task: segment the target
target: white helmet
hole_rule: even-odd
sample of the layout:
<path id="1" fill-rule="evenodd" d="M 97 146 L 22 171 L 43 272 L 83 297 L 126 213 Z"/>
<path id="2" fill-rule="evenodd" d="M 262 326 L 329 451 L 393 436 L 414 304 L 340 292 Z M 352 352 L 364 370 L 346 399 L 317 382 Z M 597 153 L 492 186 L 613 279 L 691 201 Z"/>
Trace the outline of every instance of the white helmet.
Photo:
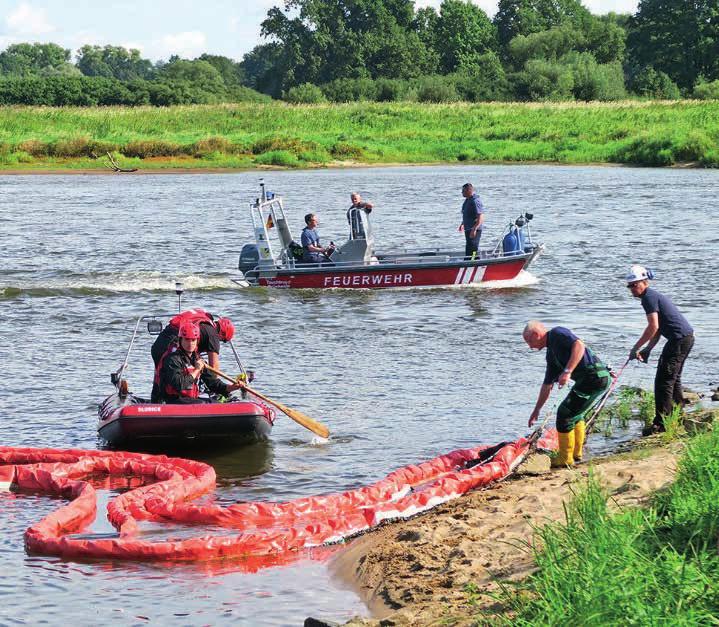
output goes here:
<path id="1" fill-rule="evenodd" d="M 633 283 L 641 281 L 653 279 L 654 276 L 651 270 L 641 265 L 636 264 L 631 266 L 629 273 L 626 276 L 626 283 Z"/>

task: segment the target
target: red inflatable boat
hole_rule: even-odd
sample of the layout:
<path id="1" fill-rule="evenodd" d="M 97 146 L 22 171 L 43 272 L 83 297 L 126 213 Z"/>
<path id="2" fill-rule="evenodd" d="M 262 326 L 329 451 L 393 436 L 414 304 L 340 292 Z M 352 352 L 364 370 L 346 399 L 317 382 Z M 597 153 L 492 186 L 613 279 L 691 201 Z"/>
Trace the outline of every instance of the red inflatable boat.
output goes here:
<path id="1" fill-rule="evenodd" d="M 209 402 L 198 404 L 169 404 L 155 403 L 129 392 L 126 376 L 130 356 L 141 335 L 141 327 L 145 322 L 150 339 L 161 331 L 170 314 L 143 315 L 137 320 L 124 361 L 118 371 L 111 374 L 111 380 L 116 390 L 99 405 L 97 430 L 100 438 L 112 447 L 140 451 L 157 451 L 251 443 L 266 439 L 270 434 L 275 418 L 274 410 L 258 400 L 233 395 L 221 402 L 214 398 L 208 398 Z M 235 357 L 243 379 L 249 382 L 254 378 L 254 372 L 245 370 L 231 341 L 229 345 Z M 148 345 L 143 347 L 149 360 L 150 350 Z"/>
<path id="2" fill-rule="evenodd" d="M 123 396 L 118 392 L 104 400 L 99 409 L 98 435 L 112 447 L 128 449 L 156 449 L 161 447 L 174 448 L 190 444 L 202 445 L 250 443 L 268 438 L 274 422 L 274 411 L 266 406 L 249 400 L 234 400 L 223 403 L 210 403 L 189 405 L 152 403 L 131 394 Z"/>

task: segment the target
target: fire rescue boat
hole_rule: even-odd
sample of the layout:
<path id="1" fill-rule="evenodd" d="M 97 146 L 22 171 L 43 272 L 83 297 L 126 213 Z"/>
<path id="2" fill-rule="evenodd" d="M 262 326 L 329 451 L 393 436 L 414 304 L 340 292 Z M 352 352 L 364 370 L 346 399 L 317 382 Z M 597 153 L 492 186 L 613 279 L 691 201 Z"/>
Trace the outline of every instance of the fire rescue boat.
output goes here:
<path id="1" fill-rule="evenodd" d="M 383 253 L 375 250 L 373 229 L 367 212 L 358 209 L 352 217 L 352 226 L 349 239 L 330 253 L 321 263 L 304 263 L 287 221 L 282 198 L 270 192 L 261 184 L 261 195 L 250 206 L 255 242 L 245 244 L 241 250 L 238 267 L 243 276 L 232 280 L 242 287 L 258 286 L 275 288 L 368 289 L 459 286 L 515 279 L 522 271 L 526 270 L 543 249 L 544 245 L 533 240 L 529 223 L 534 215 L 525 212 L 507 226 L 497 242 L 490 247 L 482 248 L 473 257 L 466 257 L 463 251 L 447 251 L 435 249 Z"/>
<path id="2" fill-rule="evenodd" d="M 129 358 L 138 337 L 142 323 L 146 323 L 148 334 L 155 337 L 163 330 L 163 319 L 170 319 L 171 315 L 150 315 L 138 319 L 122 366 L 110 376 L 116 390 L 99 405 L 97 430 L 100 438 L 111 447 L 129 450 L 173 450 L 183 448 L 203 448 L 218 445 L 244 444 L 266 439 L 270 434 L 275 418 L 274 410 L 263 403 L 245 397 L 232 395 L 224 402 L 208 397 L 209 402 L 198 404 L 174 404 L 154 403 L 130 392 L 125 374 L 128 368 Z M 249 383 L 254 377 L 254 372 L 245 370 L 233 345 L 228 341 L 243 377 Z"/>

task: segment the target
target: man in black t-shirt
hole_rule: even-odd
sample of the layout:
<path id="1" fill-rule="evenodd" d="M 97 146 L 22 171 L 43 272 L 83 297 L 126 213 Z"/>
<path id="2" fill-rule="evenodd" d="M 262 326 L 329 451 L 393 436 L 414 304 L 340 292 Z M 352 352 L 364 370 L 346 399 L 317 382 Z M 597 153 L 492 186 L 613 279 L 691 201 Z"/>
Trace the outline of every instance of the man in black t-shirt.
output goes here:
<path id="1" fill-rule="evenodd" d="M 611 382 L 609 370 L 573 332 L 563 327 L 555 327 L 548 331 L 540 321 L 529 321 L 523 332 L 523 338 L 530 348 L 538 350 L 546 348 L 546 367 L 544 380 L 534 409 L 528 423 L 530 427 L 537 421 L 540 411 L 548 398 L 555 382 L 561 387 L 567 384 L 570 378 L 576 382 L 557 410 L 556 424 L 559 442 L 559 453 L 552 463 L 553 466 L 571 466 L 582 459 L 586 430 L 585 415 L 608 389 Z"/>
<path id="2" fill-rule="evenodd" d="M 234 325 L 228 318 L 216 317 L 200 308 L 185 311 L 172 318 L 155 340 L 151 348 L 151 354 L 156 369 L 161 358 L 172 342 L 177 340 L 180 326 L 185 322 L 192 322 L 199 326 L 200 334 L 197 349 L 198 353 L 207 354 L 209 365 L 216 369 L 220 368 L 219 354 L 221 342 L 229 342 L 234 336 Z M 159 390 L 155 382 L 151 395 L 151 400 L 156 403 L 159 399 Z"/>
<path id="3" fill-rule="evenodd" d="M 629 359 L 636 359 L 647 364 L 652 349 L 663 335 L 667 340 L 658 362 L 654 385 L 655 401 L 655 417 L 652 426 L 645 429 L 644 435 L 665 431 L 665 418 L 671 414 L 675 406 L 682 407 L 684 400 L 681 382 L 681 376 L 684 364 L 694 344 L 694 334 L 693 329 L 686 319 L 679 311 L 670 298 L 649 287 L 649 281 L 653 276 L 650 270 L 640 265 L 634 265 L 625 279 L 633 297 L 640 299 L 647 318 L 647 326 L 630 351 Z"/>

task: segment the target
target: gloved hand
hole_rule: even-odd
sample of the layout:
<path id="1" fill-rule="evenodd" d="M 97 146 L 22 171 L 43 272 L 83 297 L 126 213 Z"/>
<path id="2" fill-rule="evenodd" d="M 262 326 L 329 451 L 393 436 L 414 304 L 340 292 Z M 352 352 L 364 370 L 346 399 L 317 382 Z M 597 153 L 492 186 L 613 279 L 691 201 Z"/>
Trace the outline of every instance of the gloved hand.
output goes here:
<path id="1" fill-rule="evenodd" d="M 637 359 L 638 352 L 636 348 L 633 347 L 630 351 L 628 359 L 629 359 L 629 361 Z"/>
<path id="2" fill-rule="evenodd" d="M 648 361 L 651 351 L 651 349 L 647 347 L 647 348 L 642 349 L 637 355 L 637 359 L 642 362 L 644 363 L 648 363 Z"/>

